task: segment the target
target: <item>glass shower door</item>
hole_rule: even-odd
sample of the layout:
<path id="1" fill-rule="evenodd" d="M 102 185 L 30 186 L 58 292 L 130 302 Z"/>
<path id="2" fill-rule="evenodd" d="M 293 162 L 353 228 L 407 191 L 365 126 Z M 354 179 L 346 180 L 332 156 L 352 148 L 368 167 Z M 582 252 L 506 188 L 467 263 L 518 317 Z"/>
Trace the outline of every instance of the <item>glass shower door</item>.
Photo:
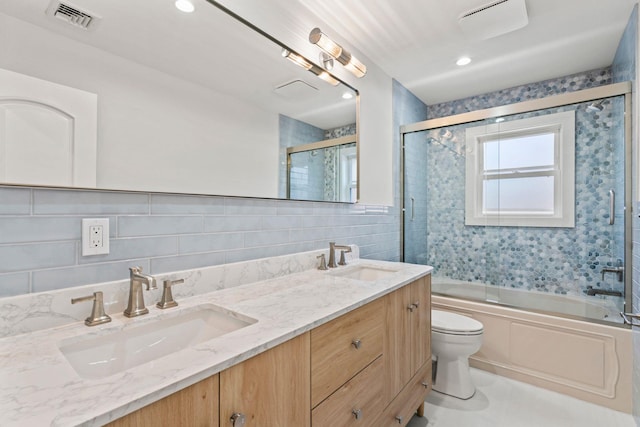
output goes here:
<path id="1" fill-rule="evenodd" d="M 625 206 L 630 193 L 626 186 L 630 161 L 625 119 L 625 96 L 621 95 L 466 123 L 405 133 L 403 137 L 403 249 L 405 262 L 433 265 L 434 292 L 460 297 L 501 303 L 505 305 L 609 322 L 620 323 L 619 312 L 624 309 L 627 284 L 625 267 L 631 257 Z M 540 162 L 529 155 L 522 159 L 522 150 L 533 143 L 514 140 L 514 126 L 526 124 L 525 138 L 532 132 L 527 120 L 557 116 L 568 115 L 574 118 L 573 165 L 570 169 L 559 160 L 566 155 L 556 149 L 562 138 L 540 144 L 539 149 L 553 148 L 555 155 L 536 156 Z M 568 193 L 573 199 L 570 223 L 551 224 L 519 222 L 518 209 L 535 211 L 538 216 L 553 215 L 554 210 L 534 197 L 557 198 L 558 187 L 550 184 L 561 182 L 562 174 L 574 178 Z M 487 191 L 489 200 L 480 204 L 478 209 L 489 214 L 486 220 L 468 222 L 469 158 L 481 156 L 477 152 L 494 153 L 494 159 L 484 159 L 488 167 L 479 174 L 473 191 Z M 471 145 L 469 135 L 491 135 L 481 141 L 487 146 Z M 536 182 L 544 182 L 544 193 L 533 187 Z"/>

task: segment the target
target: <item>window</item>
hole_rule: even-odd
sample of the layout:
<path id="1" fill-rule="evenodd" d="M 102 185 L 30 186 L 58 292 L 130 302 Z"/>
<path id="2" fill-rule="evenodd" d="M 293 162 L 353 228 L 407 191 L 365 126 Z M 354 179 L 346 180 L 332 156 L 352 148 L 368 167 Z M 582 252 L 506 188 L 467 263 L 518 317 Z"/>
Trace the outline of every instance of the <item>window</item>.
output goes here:
<path id="1" fill-rule="evenodd" d="M 355 145 L 340 148 L 340 190 L 339 201 L 356 203 L 357 199 L 357 153 Z"/>
<path id="2" fill-rule="evenodd" d="M 575 223 L 574 214 L 574 185 L 575 121 L 574 112 L 560 113 L 470 128 L 466 130 L 467 153 L 466 158 L 466 200 L 465 225 L 529 226 L 534 227 L 573 227 Z"/>

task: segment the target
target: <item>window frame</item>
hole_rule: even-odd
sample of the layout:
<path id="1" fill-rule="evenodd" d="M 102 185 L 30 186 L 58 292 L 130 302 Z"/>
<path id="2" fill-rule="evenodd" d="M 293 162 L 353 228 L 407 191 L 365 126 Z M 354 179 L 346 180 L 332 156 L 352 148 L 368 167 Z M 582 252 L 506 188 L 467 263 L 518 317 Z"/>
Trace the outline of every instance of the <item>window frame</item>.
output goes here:
<path id="1" fill-rule="evenodd" d="M 466 142 L 465 225 L 535 227 L 575 227 L 575 111 L 564 112 L 473 127 L 466 129 Z M 504 179 L 533 176 L 554 176 L 554 206 L 553 213 L 507 211 L 485 212 L 483 208 L 484 184 L 488 179 L 495 179 L 499 175 Z M 509 169 L 499 169 L 487 173 L 484 168 L 484 143 L 534 135 L 544 133 L 554 133 L 554 163 L 550 169 L 548 165 L 541 165 L 537 171 L 530 170 L 521 172 L 517 168 Z"/>
<path id="2" fill-rule="evenodd" d="M 350 179 L 352 170 L 355 168 L 356 176 L 357 178 L 357 146 L 344 148 L 339 146 L 339 159 L 340 167 L 339 190 L 338 201 L 356 203 L 357 187 L 358 183 L 356 178 L 355 182 Z M 354 165 L 351 160 L 356 160 Z"/>

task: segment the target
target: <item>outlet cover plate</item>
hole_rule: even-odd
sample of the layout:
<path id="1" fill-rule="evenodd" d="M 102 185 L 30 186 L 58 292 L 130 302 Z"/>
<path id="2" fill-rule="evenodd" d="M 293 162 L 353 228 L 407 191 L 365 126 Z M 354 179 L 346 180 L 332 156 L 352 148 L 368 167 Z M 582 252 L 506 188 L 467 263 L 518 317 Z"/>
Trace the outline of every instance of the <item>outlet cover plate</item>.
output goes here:
<path id="1" fill-rule="evenodd" d="M 92 218 L 90 219 L 82 219 L 82 256 L 100 255 L 109 253 L 109 218 Z M 102 234 L 99 236 L 93 236 L 92 233 L 97 233 L 95 232 Z M 95 243 L 99 241 L 99 245 Z"/>

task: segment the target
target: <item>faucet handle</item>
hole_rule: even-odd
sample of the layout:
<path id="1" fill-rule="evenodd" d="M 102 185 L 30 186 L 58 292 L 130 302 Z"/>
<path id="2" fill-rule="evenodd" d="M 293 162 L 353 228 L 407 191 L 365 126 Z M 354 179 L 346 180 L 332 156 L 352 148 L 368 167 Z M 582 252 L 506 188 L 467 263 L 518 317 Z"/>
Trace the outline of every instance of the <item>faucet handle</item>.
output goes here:
<path id="1" fill-rule="evenodd" d="M 340 261 L 339 259 L 338 265 L 344 266 L 348 264 L 347 263 L 345 257 L 345 252 L 351 252 L 349 251 L 341 250 Z"/>
<path id="2" fill-rule="evenodd" d="M 92 314 L 84 320 L 87 326 L 93 326 L 101 324 L 111 322 L 111 317 L 106 314 L 104 310 L 103 293 L 104 292 L 98 291 L 88 296 L 75 298 L 71 299 L 71 303 L 75 304 L 79 302 L 93 301 Z"/>
<path id="3" fill-rule="evenodd" d="M 328 268 L 326 264 L 326 260 L 325 255 L 324 253 L 319 255 L 315 258 L 320 259 L 320 264 L 318 268 L 318 270 L 328 270 Z"/>
<path id="4" fill-rule="evenodd" d="M 174 307 L 178 305 L 178 304 L 173 298 L 171 287 L 174 285 L 184 283 L 184 279 L 180 279 L 176 280 L 163 280 L 163 293 L 160 301 L 156 305 L 158 308 L 163 309 Z"/>

